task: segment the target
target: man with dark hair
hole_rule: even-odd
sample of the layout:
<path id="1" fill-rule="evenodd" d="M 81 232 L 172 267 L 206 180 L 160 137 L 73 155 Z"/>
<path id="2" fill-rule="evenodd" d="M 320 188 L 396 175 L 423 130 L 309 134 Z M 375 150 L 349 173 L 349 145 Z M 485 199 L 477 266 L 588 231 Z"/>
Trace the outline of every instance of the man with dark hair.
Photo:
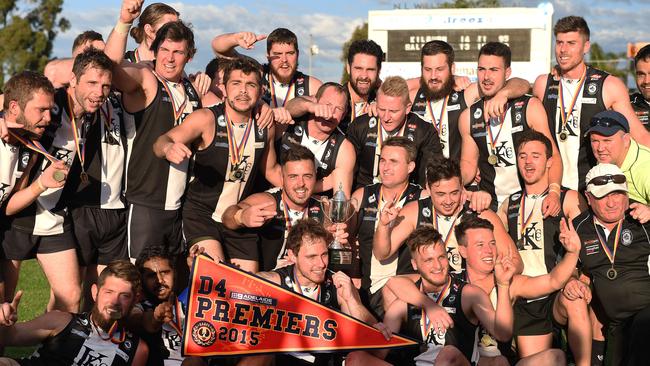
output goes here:
<path id="1" fill-rule="evenodd" d="M 400 208 L 408 203 L 419 199 L 423 189 L 416 184 L 409 182 L 409 174 L 415 169 L 416 151 L 414 144 L 407 137 L 397 136 L 386 139 L 382 145 L 379 163 L 379 175 L 381 182 L 368 185 L 357 189 L 352 196 L 352 202 L 356 203 L 357 218 L 356 233 L 361 271 L 361 286 L 364 303 L 381 318 L 384 312 L 382 294 L 381 290 L 389 278 L 397 274 L 414 273 L 410 263 L 410 257 L 407 248 L 400 248 L 396 254 L 384 260 L 378 260 L 373 253 L 373 240 L 382 210 L 391 202 L 395 207 Z"/>
<path id="2" fill-rule="evenodd" d="M 364 115 L 355 120 L 348 128 L 347 137 L 354 147 L 357 163 L 355 178 L 355 189 L 379 182 L 379 162 L 382 144 L 385 139 L 395 136 L 404 136 L 413 142 L 417 151 L 416 164 L 417 169 L 411 177 L 411 181 L 424 185 L 425 176 L 424 170 L 428 161 L 441 152 L 439 140 L 432 125 L 426 122 L 410 111 L 412 105 L 409 95 L 408 86 L 405 80 L 398 76 L 393 76 L 386 79 L 379 87 L 376 106 L 377 116 Z M 366 59 L 367 55 L 358 53 L 357 58 Z"/>
<path id="3" fill-rule="evenodd" d="M 72 58 L 55 59 L 48 62 L 45 67 L 44 74 L 53 84 L 55 88 L 59 88 L 69 85 L 71 75 L 71 71 L 74 63 L 74 58 L 79 54 L 91 47 L 102 51 L 105 47 L 105 43 L 102 35 L 92 30 L 88 30 L 80 34 L 74 39 L 72 49 Z"/>
<path id="4" fill-rule="evenodd" d="M 398 293 L 399 298 L 388 307 L 383 322 L 394 332 L 402 330 L 405 334 L 425 341 L 426 349 L 415 350 L 398 361 L 398 365 L 459 365 L 476 364 L 478 360 L 477 344 L 479 323 L 500 340 L 505 341 L 510 339 L 512 332 L 513 315 L 509 291 L 510 283 L 515 271 L 509 257 L 491 253 L 497 285 L 498 301 L 495 311 L 490 302 L 490 298 L 480 287 L 467 283 L 457 276 L 450 274 L 444 241 L 439 233 L 430 226 L 421 226 L 410 234 L 406 240 L 412 259 L 412 267 L 420 274 L 415 285 L 419 292 L 420 302 L 412 305 L 407 302 L 414 297 Z M 440 317 L 430 318 L 424 306 L 429 301 L 442 307 L 443 311 L 449 313 L 444 321 Z M 482 233 L 487 246 L 495 246 L 493 236 L 490 241 L 488 229 L 472 228 Z M 387 351 L 380 351 L 377 355 L 383 359 Z M 352 364 L 369 365 L 367 361 Z M 451 329 L 445 322 L 454 324 Z M 413 286 L 412 281 L 408 289 Z"/>
<path id="5" fill-rule="evenodd" d="M 291 118 L 285 108 L 288 101 L 296 97 L 313 95 L 323 83 L 319 79 L 298 71 L 298 64 L 299 50 L 297 36 L 291 31 L 285 28 L 276 28 L 268 36 L 249 32 L 228 33 L 216 36 L 212 42 L 213 51 L 217 54 L 232 58 L 241 56 L 234 48 L 252 49 L 256 42 L 266 39 L 266 55 L 268 63 L 263 65 L 263 89 L 262 98 L 273 110 L 276 121 L 289 122 Z"/>
<path id="6" fill-rule="evenodd" d="M 589 277 L 594 293 L 594 302 L 599 306 L 592 306 L 600 323 L 604 325 L 604 333 L 606 342 L 605 365 L 650 365 L 647 340 L 650 336 L 650 279 L 647 262 L 650 255 L 649 237 L 650 223 L 641 224 L 628 213 L 627 179 L 621 170 L 614 164 L 598 164 L 586 174 L 586 195 L 590 209 L 581 214 L 573 220 L 575 231 L 571 234 L 584 244 L 580 252 L 581 271 Z M 567 296 L 592 298 L 588 285 L 583 285 L 582 291 L 573 291 Z"/>
<path id="7" fill-rule="evenodd" d="M 534 96 L 542 100 L 548 118 L 546 123 L 561 156 L 563 169 L 561 186 L 580 191 L 584 190 L 584 178 L 587 172 L 596 162 L 592 155 L 589 142 L 584 136 L 592 117 L 600 111 L 612 109 L 623 114 L 629 122 L 631 135 L 639 143 L 650 147 L 650 134 L 643 127 L 636 116 L 628 98 L 628 90 L 621 80 L 603 71 L 587 66 L 583 58 L 590 48 L 590 30 L 585 20 L 578 16 L 569 16 L 558 20 L 554 28 L 555 42 L 555 56 L 558 65 L 557 69 L 559 76 L 549 74 L 539 75 L 534 84 L 533 91 Z"/>
<path id="8" fill-rule="evenodd" d="M 427 186 L 429 190 L 430 196 L 407 204 L 399 211 L 390 201 L 382 210 L 375 234 L 373 245 L 373 255 L 382 260 L 389 258 L 398 252 L 406 239 L 416 228 L 426 225 L 431 225 L 442 235 L 442 239 L 447 252 L 449 264 L 454 271 L 460 271 L 464 266 L 458 248 L 458 241 L 454 233 L 454 229 L 465 215 L 475 215 L 461 199 L 462 194 L 461 175 L 458 165 L 455 161 L 443 158 L 428 165 L 427 170 Z M 511 253 L 512 261 L 519 273 L 523 268 L 514 243 L 507 233 L 496 214 L 490 210 L 484 210 L 478 215 L 491 223 L 494 227 L 494 234 L 497 239 L 497 245 L 498 253 L 504 255 Z M 393 298 L 387 298 L 386 302 L 390 302 Z"/>
<path id="9" fill-rule="evenodd" d="M 222 217 L 224 226 L 232 230 L 243 228 L 259 228 L 260 267 L 261 271 L 269 271 L 287 265 L 287 236 L 291 228 L 301 219 L 310 218 L 322 223 L 325 218 L 319 201 L 312 196 L 316 182 L 316 172 L 314 154 L 304 146 L 296 146 L 282 153 L 282 186 L 262 192 L 252 194 L 226 210 Z"/>
<path id="10" fill-rule="evenodd" d="M 114 113 L 112 103 L 105 103 L 110 91 L 112 75 L 112 63 L 103 52 L 92 48 L 76 56 L 69 87 L 55 90 L 51 124 L 41 142 L 51 156 L 71 166 L 65 188 L 50 190 L 31 205 L 16 215 L 12 222 L 12 229 L 5 238 L 3 245 L 6 256 L 13 263 L 8 267 L 7 286 L 12 292 L 17 280 L 21 262 L 37 255 L 52 288 L 54 297 L 47 308 L 75 311 L 79 308 L 80 280 L 74 233 L 87 234 L 86 240 L 79 240 L 82 256 L 81 267 L 99 263 L 106 264 L 112 260 L 124 258 L 124 203 L 121 196 L 123 166 L 126 142 L 121 140 L 121 118 Z M 30 178 L 36 180 L 41 172 L 50 164 L 50 159 L 42 156 L 34 163 L 42 168 L 31 171 Z M 106 257 L 91 259 L 98 246 Z M 110 209 L 116 211 L 101 211 L 105 217 L 97 218 L 100 209 Z M 89 279 L 94 282 L 97 272 Z M 82 223 L 74 227 L 76 220 Z M 62 265 L 67 271 L 60 271 Z"/>
<path id="11" fill-rule="evenodd" d="M 517 147 L 517 156 L 519 175 L 524 183 L 523 190 L 512 194 L 504 201 L 499 209 L 498 214 L 516 245 L 524 265 L 523 275 L 531 277 L 545 276 L 551 273 L 564 255 L 561 251 L 561 225 L 566 217 L 570 222 L 586 208 L 586 204 L 577 191 L 561 189 L 562 210 L 558 216 L 543 218 L 541 201 L 549 192 L 549 182 L 548 173 L 551 163 L 552 144 L 546 136 L 534 130 L 528 130 L 522 134 Z M 591 328 L 587 303 L 582 299 L 570 300 L 557 291 L 545 296 L 540 296 L 530 300 L 522 299 L 515 302 L 514 308 L 515 314 L 514 333 L 517 338 L 519 354 L 522 358 L 536 354 L 552 347 L 554 324 L 568 325 L 568 338 L 577 365 L 589 365 L 591 360 Z"/>
<path id="12" fill-rule="evenodd" d="M 592 119 L 586 134 L 589 138 L 592 151 L 598 163 L 616 164 L 623 171 L 628 181 L 628 197 L 634 202 L 630 202 L 631 216 L 643 223 L 650 221 L 650 148 L 640 145 L 630 136 L 629 124 L 626 118 L 621 113 L 611 110 L 598 112 Z"/>
<path id="13" fill-rule="evenodd" d="M 187 305 L 187 292 L 178 297 L 173 293 L 177 279 L 174 266 L 175 258 L 167 253 L 159 246 L 151 246 L 145 248 L 141 253 L 135 264 L 141 275 L 143 300 L 136 305 L 129 318 L 129 323 L 140 325 L 143 330 L 141 337 L 147 344 L 150 350 L 148 364 L 155 365 L 180 366 L 185 359 L 181 354 L 183 330 Z M 193 259 L 197 252 L 196 247 L 190 255 Z M 192 362 L 199 362 L 199 358 L 192 358 Z"/>
<path id="14" fill-rule="evenodd" d="M 511 51 L 506 44 L 495 42 L 487 42 L 479 52 L 477 72 L 481 99 L 461 114 L 459 121 L 459 129 L 462 140 L 461 158 L 460 162 L 464 185 L 472 183 L 478 172 L 480 176 L 479 189 L 488 192 L 492 197 L 491 209 L 495 210 L 510 194 L 520 190 L 515 149 L 521 134 L 528 129 L 535 129 L 550 138 L 550 134 L 542 105 L 538 99 L 525 95 L 518 98 L 507 100 L 502 115 L 497 118 L 489 118 L 487 122 L 484 117 L 485 100 L 493 99 L 504 86 L 510 75 Z M 550 174 L 551 192 L 544 200 L 542 209 L 545 216 L 557 214 L 560 210 L 559 195 L 562 171 L 562 163 L 557 148 L 553 147 L 552 162 Z"/>
<path id="15" fill-rule="evenodd" d="M 421 77 L 408 80 L 409 85 L 410 97 L 413 102 L 412 111 L 434 126 L 440 140 L 444 157 L 460 160 L 461 139 L 458 129 L 458 119 L 462 111 L 480 98 L 478 84 L 473 83 L 463 90 L 459 91 L 454 90 L 456 85 L 454 76 L 455 68 L 453 47 L 446 42 L 439 40 L 435 40 L 425 43 L 421 50 Z M 530 88 L 528 81 L 517 78 L 508 79 L 505 87 L 499 91 L 495 97 L 486 102 L 484 118 L 500 116 L 508 99 L 523 96 Z"/>
<path id="16" fill-rule="evenodd" d="M 136 301 L 140 287 L 140 276 L 135 266 L 126 260 L 112 262 L 102 272 L 93 286 L 92 291 L 95 304 L 90 312 L 78 314 L 68 312 L 52 311 L 26 322 L 19 322 L 9 327 L 0 328 L 0 343 L 9 346 L 39 346 L 32 356 L 17 361 L 6 358 L 0 358 L 1 365 L 84 365 L 99 362 L 105 365 L 115 366 L 122 365 L 146 365 L 148 350 L 145 343 L 140 341 L 138 337 L 125 328 L 126 319 Z"/>
<path id="17" fill-rule="evenodd" d="M 141 3 L 131 4 L 126 2 L 122 4 L 118 23 L 109 36 L 105 52 L 119 66 L 115 67 L 113 80 L 116 88 L 122 92 L 122 100 L 126 111 L 127 133 L 131 146 L 129 151 L 125 190 L 129 208 L 127 232 L 129 258 L 137 258 L 143 246 L 155 243 L 169 247 L 172 254 L 180 252 L 182 243 L 180 206 L 187 183 L 189 159 L 180 159 L 176 164 L 154 156 L 152 147 L 157 138 L 182 122 L 192 111 L 201 107 L 199 96 L 189 80 L 183 77 L 185 66 L 195 52 L 193 32 L 181 21 L 167 23 L 159 29 L 152 46 L 156 59 L 153 69 L 130 63 L 122 63 L 130 26 L 140 13 Z"/>
<path id="18" fill-rule="evenodd" d="M 636 83 L 638 91 L 630 95 L 630 100 L 636 115 L 640 122 L 644 125 L 646 129 L 650 129 L 649 121 L 650 123 L 650 45 L 646 45 L 638 51 L 634 58 L 635 66 Z"/>
<path id="19" fill-rule="evenodd" d="M 165 24 L 169 22 L 174 22 L 179 20 L 180 13 L 172 7 L 167 4 L 159 3 L 152 3 L 146 6 L 138 18 L 138 24 L 130 29 L 129 33 L 138 45 L 135 50 L 126 52 L 124 58 L 129 61 L 135 63 L 143 61 L 150 61 L 155 59 L 155 54 L 154 50 L 151 46 L 156 36 L 158 30 Z"/>
<path id="20" fill-rule="evenodd" d="M 317 180 L 314 192 L 325 192 L 336 191 L 341 186 L 347 198 L 351 195 L 355 162 L 354 147 L 345 137 L 339 126 L 347 105 L 346 95 L 344 87 L 337 83 L 329 82 L 322 85 L 318 90 L 314 98 L 300 97 L 291 100 L 286 107 L 291 115 L 297 122 L 289 127 L 282 133 L 283 126 L 276 126 L 276 135 L 280 137 L 278 142 L 280 151 L 286 151 L 300 145 L 308 148 L 315 154 L 317 165 Z"/>
<path id="21" fill-rule="evenodd" d="M 281 185 L 280 168 L 277 164 L 273 144 L 273 129 L 261 129 L 253 113 L 260 96 L 260 69 L 249 59 L 236 59 L 229 63 L 224 72 L 225 102 L 221 104 L 193 112 L 184 122 L 158 137 L 153 147 L 154 156 L 165 159 L 172 164 L 187 164 L 195 148 L 192 173 L 193 179 L 188 186 L 183 207 L 183 233 L 189 247 L 196 244 L 205 248 L 206 252 L 216 260 L 228 260 L 246 270 L 257 271 L 258 252 L 254 233 L 228 230 L 222 223 L 224 213 L 227 208 L 253 193 L 255 177 L 260 172 L 277 187 Z"/>
<path id="22" fill-rule="evenodd" d="M 322 304 L 327 307 L 340 311 L 362 321 L 373 324 L 377 322 L 362 304 L 358 293 L 349 277 L 341 271 L 335 273 L 328 269 L 328 244 L 334 239 L 331 233 L 315 220 L 300 219 L 290 229 L 287 240 L 288 255 L 291 265 L 268 272 L 259 272 L 257 275 L 279 285 L 284 289 L 298 293 Z M 340 355 L 334 354 L 302 354 L 278 355 L 275 362 L 279 365 L 291 364 L 304 365 L 313 363 L 322 364 Z"/>
<path id="23" fill-rule="evenodd" d="M 377 89 L 380 84 L 379 76 L 384 55 L 380 46 L 372 40 L 356 40 L 350 44 L 347 53 L 347 57 L 346 70 L 349 76 L 349 80 L 344 86 L 347 91 L 349 101 L 348 108 L 342 120 L 342 130 L 347 133 L 347 128 L 351 122 L 361 115 L 371 112 L 371 105 L 375 102 Z"/>
<path id="24" fill-rule="evenodd" d="M 36 179 L 29 179 L 34 166 L 33 161 L 39 153 L 47 153 L 47 151 L 38 149 L 39 140 L 51 122 L 51 111 L 54 105 L 52 84 L 41 74 L 29 71 L 24 71 L 11 77 L 4 86 L 4 115 L 0 122 L 7 134 L 0 139 L 0 241 L 4 246 L 4 238 L 11 225 L 11 216 L 29 206 L 50 188 L 58 188 L 64 185 L 67 168 L 63 162 L 54 160 Z M 0 302 L 5 300 L 4 268 L 12 267 L 11 262 L 3 260 L 0 276 Z M 12 298 L 16 281 L 12 280 L 12 286 L 6 290 L 9 294 L 8 299 Z M 55 179 L 63 173 L 62 180 Z"/>

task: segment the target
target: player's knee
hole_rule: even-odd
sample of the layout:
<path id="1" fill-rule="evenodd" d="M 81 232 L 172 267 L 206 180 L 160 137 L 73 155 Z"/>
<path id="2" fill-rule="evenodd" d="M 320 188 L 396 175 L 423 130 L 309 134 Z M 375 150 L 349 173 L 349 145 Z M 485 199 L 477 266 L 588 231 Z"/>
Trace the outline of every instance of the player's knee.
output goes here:
<path id="1" fill-rule="evenodd" d="M 437 366 L 463 366 L 468 365 L 467 359 L 464 356 L 456 347 L 450 346 L 445 346 L 440 352 L 437 357 L 434 364 Z"/>
<path id="2" fill-rule="evenodd" d="M 542 352 L 543 356 L 540 360 L 540 364 L 547 365 L 566 365 L 565 355 L 563 351 L 559 349 L 549 349 Z"/>
<path id="3" fill-rule="evenodd" d="M 564 296 L 560 296 L 560 302 L 564 308 L 566 313 L 569 318 L 575 318 L 577 317 L 584 318 L 588 317 L 588 304 L 584 299 L 580 298 L 573 300 L 568 299 Z"/>

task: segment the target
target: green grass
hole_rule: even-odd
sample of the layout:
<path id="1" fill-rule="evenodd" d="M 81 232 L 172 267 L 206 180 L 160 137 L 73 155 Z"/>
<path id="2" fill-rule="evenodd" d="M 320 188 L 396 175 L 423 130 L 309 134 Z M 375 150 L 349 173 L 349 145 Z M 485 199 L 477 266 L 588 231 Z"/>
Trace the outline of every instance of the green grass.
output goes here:
<path id="1" fill-rule="evenodd" d="M 19 321 L 25 321 L 30 320 L 44 313 L 48 302 L 50 287 L 37 261 L 35 260 L 29 260 L 22 263 L 19 282 L 17 288 L 24 291 L 18 310 Z M 27 356 L 33 352 L 34 347 L 8 347 L 5 351 L 6 357 L 17 358 Z"/>

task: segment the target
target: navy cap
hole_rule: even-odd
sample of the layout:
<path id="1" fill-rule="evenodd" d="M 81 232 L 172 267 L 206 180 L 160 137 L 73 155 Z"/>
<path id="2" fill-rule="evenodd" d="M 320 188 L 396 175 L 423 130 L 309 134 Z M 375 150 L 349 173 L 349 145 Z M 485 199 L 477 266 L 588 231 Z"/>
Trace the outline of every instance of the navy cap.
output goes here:
<path id="1" fill-rule="evenodd" d="M 629 133 L 629 124 L 626 118 L 621 113 L 611 110 L 607 110 L 598 113 L 590 120 L 590 128 L 586 131 L 585 136 L 586 136 L 593 132 L 597 133 L 604 136 L 611 136 L 620 130 Z"/>

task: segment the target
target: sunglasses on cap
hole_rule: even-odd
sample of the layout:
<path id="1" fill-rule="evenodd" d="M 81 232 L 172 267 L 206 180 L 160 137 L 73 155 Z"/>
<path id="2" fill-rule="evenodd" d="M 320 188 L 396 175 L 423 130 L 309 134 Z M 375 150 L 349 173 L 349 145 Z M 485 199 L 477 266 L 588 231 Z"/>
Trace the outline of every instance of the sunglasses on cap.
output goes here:
<path id="1" fill-rule="evenodd" d="M 622 184 L 626 182 L 626 178 L 625 175 L 621 174 L 617 174 L 611 175 L 612 174 L 607 174 L 607 175 L 595 177 L 588 182 L 588 185 L 591 184 L 598 186 L 600 186 L 608 184 L 609 182 L 613 182 L 615 184 Z"/>
<path id="2" fill-rule="evenodd" d="M 609 128 L 610 127 L 620 127 L 626 130 L 626 127 L 619 121 L 615 119 L 608 117 L 599 117 L 601 118 L 596 118 L 592 119 L 591 124 L 592 128 L 597 126 Z"/>

